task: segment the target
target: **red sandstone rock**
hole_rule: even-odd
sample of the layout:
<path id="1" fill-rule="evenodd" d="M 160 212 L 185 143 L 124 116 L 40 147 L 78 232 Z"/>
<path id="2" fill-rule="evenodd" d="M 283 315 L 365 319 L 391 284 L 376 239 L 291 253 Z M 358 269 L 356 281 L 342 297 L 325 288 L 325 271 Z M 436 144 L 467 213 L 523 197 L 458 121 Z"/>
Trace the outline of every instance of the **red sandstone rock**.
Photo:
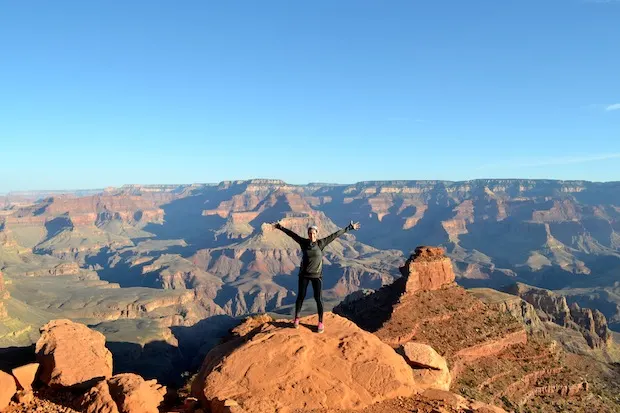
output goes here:
<path id="1" fill-rule="evenodd" d="M 413 342 L 408 342 L 402 346 L 402 353 L 409 364 L 413 367 L 418 368 L 439 370 L 445 367 L 446 363 L 445 359 L 438 354 L 433 348 L 426 344 Z"/>
<path id="2" fill-rule="evenodd" d="M 112 376 L 112 356 L 110 352 L 105 346 L 105 337 L 100 333 L 92 330 L 84 325 L 67 320 L 53 320 L 41 328 L 41 336 L 36 345 L 37 358 L 41 365 L 40 377 L 43 382 L 50 386 L 70 387 L 87 384 L 96 378 L 106 378 Z"/>
<path id="3" fill-rule="evenodd" d="M 119 413 L 116 403 L 112 398 L 107 381 L 103 380 L 88 391 L 82 398 L 80 402 L 82 411 L 85 413 Z"/>
<path id="4" fill-rule="evenodd" d="M 107 381 L 109 386 L 110 394 L 117 404 L 120 413 L 158 413 L 158 407 L 163 400 L 166 393 L 166 387 L 158 384 L 155 380 L 146 381 L 141 377 L 135 374 L 127 373 L 115 375 Z"/>
<path id="5" fill-rule="evenodd" d="M 444 256 L 443 249 L 435 247 L 417 247 L 414 255 L 412 255 L 400 269 L 401 272 L 406 279 L 405 292 L 412 293 L 423 290 L 436 290 L 449 285 L 453 285 L 455 280 L 455 276 L 450 259 Z"/>
<path id="6" fill-rule="evenodd" d="M 445 258 L 445 253 L 444 249 L 440 247 L 422 246 L 417 246 L 414 253 L 413 258 L 416 262 L 441 260 L 441 259 Z"/>
<path id="7" fill-rule="evenodd" d="M 446 360 L 441 356 L 430 346 L 421 343 L 409 342 L 402 346 L 400 350 L 408 364 L 412 367 L 415 381 L 421 388 L 426 389 L 431 388 L 449 391 L 452 379 Z"/>
<path id="8" fill-rule="evenodd" d="M 39 367 L 39 363 L 32 363 L 13 369 L 12 373 L 16 380 L 19 385 L 24 390 L 32 390 L 32 384 L 34 383 Z"/>
<path id="9" fill-rule="evenodd" d="M 321 335 L 314 333 L 317 317 L 308 317 L 301 320 L 301 329 L 293 329 L 291 323 L 278 321 L 266 324 L 247 335 L 233 340 L 217 347 L 208 354 L 200 372 L 192 386 L 192 393 L 212 408 L 220 401 L 233 400 L 248 413 L 257 412 L 276 411 L 281 408 L 296 409 L 361 409 L 374 403 L 400 396 L 409 396 L 417 390 L 412 371 L 403 358 L 372 334 L 365 332 L 346 319 L 327 313 L 325 319 L 327 330 Z"/>
<path id="10" fill-rule="evenodd" d="M 0 371 L 0 412 L 4 410 L 9 404 L 11 400 L 17 391 L 17 387 L 13 376 L 2 371 Z"/>
<path id="11" fill-rule="evenodd" d="M 245 321 L 236 327 L 231 330 L 231 334 L 235 337 L 241 337 L 246 335 L 256 328 L 266 323 L 274 321 L 272 317 L 266 314 L 258 315 L 257 316 L 247 317 Z"/>

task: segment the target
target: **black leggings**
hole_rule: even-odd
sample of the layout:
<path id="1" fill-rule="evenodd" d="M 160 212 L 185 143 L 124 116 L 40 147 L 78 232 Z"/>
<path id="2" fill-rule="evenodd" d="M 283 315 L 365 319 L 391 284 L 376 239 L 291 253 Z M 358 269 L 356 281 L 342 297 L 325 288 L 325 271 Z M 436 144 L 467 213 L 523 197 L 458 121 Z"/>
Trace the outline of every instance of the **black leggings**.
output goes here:
<path id="1" fill-rule="evenodd" d="M 295 311 L 295 319 L 299 316 L 306 294 L 308 285 L 311 281 L 318 312 L 319 322 L 323 322 L 323 315 L 322 286 L 322 278 L 309 278 L 301 276 L 299 278 L 298 290 L 298 294 L 296 302 Z"/>

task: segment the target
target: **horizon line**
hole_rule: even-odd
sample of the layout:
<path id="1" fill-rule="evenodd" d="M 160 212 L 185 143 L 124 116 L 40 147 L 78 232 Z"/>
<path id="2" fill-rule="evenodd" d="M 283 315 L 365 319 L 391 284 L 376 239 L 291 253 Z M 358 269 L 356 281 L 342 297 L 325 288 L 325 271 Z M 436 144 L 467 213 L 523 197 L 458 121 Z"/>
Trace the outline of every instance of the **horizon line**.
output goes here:
<path id="1" fill-rule="evenodd" d="M 396 184 L 409 183 L 447 183 L 452 184 L 467 183 L 481 181 L 525 181 L 567 183 L 610 184 L 615 183 L 620 183 L 620 180 L 600 181 L 593 181 L 582 179 L 531 178 L 478 178 L 459 180 L 429 179 L 393 179 L 365 180 L 349 183 L 323 182 L 291 183 L 281 179 L 269 178 L 250 178 L 248 179 L 236 179 L 224 180 L 217 182 L 201 182 L 168 184 L 148 183 L 130 183 L 117 186 L 110 185 L 102 188 L 50 189 L 35 189 L 13 190 L 5 192 L 0 192 L 0 196 L 6 196 L 19 194 L 36 193 L 43 193 L 72 194 L 80 192 L 100 193 L 120 189 L 135 187 L 168 187 L 173 188 L 197 186 L 218 186 L 229 183 L 237 183 L 239 184 L 266 181 L 271 181 L 275 184 L 283 184 L 293 186 L 311 186 L 315 185 L 338 186 L 352 186 L 362 184 L 387 184 L 392 183 Z"/>

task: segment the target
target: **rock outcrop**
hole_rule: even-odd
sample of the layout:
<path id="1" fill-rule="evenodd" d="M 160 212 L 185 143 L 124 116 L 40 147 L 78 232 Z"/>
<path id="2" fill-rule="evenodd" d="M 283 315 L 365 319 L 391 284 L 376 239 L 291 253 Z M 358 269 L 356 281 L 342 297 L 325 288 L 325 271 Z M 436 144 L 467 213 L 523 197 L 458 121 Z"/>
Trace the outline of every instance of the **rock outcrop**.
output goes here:
<path id="1" fill-rule="evenodd" d="M 102 380 L 89 390 L 81 399 L 81 409 L 86 413 L 119 413 L 119 411 L 115 401 L 111 396 L 109 386 L 106 380 Z"/>
<path id="2" fill-rule="evenodd" d="M 409 365 L 412 367 L 416 384 L 423 389 L 427 389 L 431 388 L 443 390 L 449 390 L 452 381 L 451 376 L 446 360 L 441 356 L 431 347 L 425 344 L 410 342 L 403 345 L 399 350 Z"/>
<path id="3" fill-rule="evenodd" d="M 39 363 L 31 363 L 14 369 L 13 368 L 12 373 L 16 380 L 22 390 L 28 391 L 32 390 L 32 386 L 35 381 L 37 377 L 37 373 L 39 368 Z"/>
<path id="4" fill-rule="evenodd" d="M 360 409 L 375 403 L 400 396 L 409 396 L 417 391 L 412 371 L 403 358 L 373 335 L 362 330 L 346 319 L 327 313 L 324 318 L 328 329 L 324 335 L 315 334 L 312 326 L 316 325 L 316 317 L 302 318 L 300 329 L 293 329 L 291 323 L 279 321 L 269 322 L 251 330 L 247 335 L 236 338 L 213 349 L 207 356 L 199 374 L 192 384 L 192 393 L 210 407 L 227 400 L 247 412 L 280 411 L 277 409 Z"/>
<path id="5" fill-rule="evenodd" d="M 447 363 L 452 380 L 449 386 L 453 390 L 482 401 L 505 405 L 532 406 L 537 402 L 531 394 L 561 398 L 560 392 L 548 393 L 544 388 L 580 388 L 580 375 L 562 364 L 560 350 L 542 334 L 530 342 L 527 332 L 544 325 L 531 305 L 517 297 L 508 309 L 494 302 L 488 305 L 479 298 L 480 292 L 471 293 L 452 283 L 451 269 L 437 250 L 426 247 L 412 257 L 403 268 L 403 277 L 369 295 L 357 295 L 358 299 L 349 298 L 334 308 L 334 312 L 345 316 L 369 331 L 373 332 L 383 341 L 402 353 L 409 342 L 421 349 L 424 344 L 433 348 Z M 427 361 L 417 365 L 429 365 L 434 363 Z M 545 301 L 548 306 L 555 305 L 553 301 Z M 494 409 L 478 404 L 483 409 Z M 526 331 L 527 320 L 531 324 Z M 434 359 L 429 354 L 426 359 Z"/>
<path id="6" fill-rule="evenodd" d="M 607 347 L 611 345 L 613 338 L 612 332 L 609 330 L 606 317 L 599 311 L 588 308 L 581 308 L 577 303 L 573 303 L 570 307 L 570 312 L 572 320 L 583 329 L 583 334 L 590 347 L 595 348 Z"/>
<path id="7" fill-rule="evenodd" d="M 400 268 L 401 273 L 406 279 L 405 292 L 410 293 L 426 290 L 436 290 L 453 284 L 455 280 L 455 276 L 450 259 L 444 255 L 444 250 L 436 247 L 417 247 L 414 254 L 406 261 L 405 265 Z"/>
<path id="8" fill-rule="evenodd" d="M 11 400 L 17 391 L 17 387 L 13 376 L 2 371 L 0 371 L 0 412 L 4 411 L 4 410 L 9 404 Z"/>
<path id="9" fill-rule="evenodd" d="M 570 309 L 566 301 L 566 298 L 551 291 L 539 288 L 531 287 L 527 285 L 519 283 L 515 284 L 505 289 L 507 293 L 521 297 L 524 300 L 534 306 L 537 311 L 542 312 L 542 319 L 545 321 L 550 321 L 566 327 L 571 319 Z"/>
<path id="10" fill-rule="evenodd" d="M 113 376 L 109 379 L 100 381 L 83 396 L 80 402 L 81 408 L 85 413 L 158 413 L 158 408 L 162 402 L 167 388 L 158 384 L 155 380 L 146 381 L 141 377 L 134 374 L 127 373 Z"/>
<path id="11" fill-rule="evenodd" d="M 41 335 L 36 344 L 37 359 L 41 365 L 40 379 L 46 384 L 53 387 L 67 387 L 87 385 L 101 378 L 108 378 L 112 376 L 112 355 L 105 345 L 105 337 L 100 333 L 92 330 L 84 325 L 67 320 L 52 320 L 40 329 Z"/>
<path id="12" fill-rule="evenodd" d="M 491 308 L 502 312 L 506 312 L 510 314 L 518 320 L 525 326 L 529 333 L 535 333 L 546 334 L 546 329 L 544 324 L 533 305 L 519 297 L 499 291 L 487 288 L 476 288 L 467 290 L 473 294 Z"/>
<path id="13" fill-rule="evenodd" d="M 349 297 L 334 308 L 334 312 L 350 319 L 363 328 L 374 333 L 385 342 L 396 348 L 410 341 L 428 344 L 444 356 L 454 357 L 460 351 L 484 344 L 491 344 L 509 337 L 514 333 L 515 344 L 525 341 L 525 332 L 522 326 L 510 315 L 491 309 L 474 296 L 454 284 L 454 273 L 449 259 L 445 257 L 440 248 L 418 247 L 415 254 L 402 269 L 403 277 L 373 293 L 354 301 Z M 420 284 L 426 287 L 420 289 Z"/>
<path id="14" fill-rule="evenodd" d="M 575 303 L 569 307 L 565 297 L 551 291 L 534 287 L 520 283 L 516 283 L 504 289 L 507 292 L 520 297 L 532 305 L 538 312 L 538 314 L 543 321 L 550 321 L 562 326 L 574 329 L 580 332 L 591 348 L 603 348 L 611 345 L 613 338 L 611 331 L 609 330 L 606 317 L 599 311 L 581 307 Z"/>
<path id="15" fill-rule="evenodd" d="M 143 378 L 135 374 L 126 373 L 113 376 L 107 380 L 110 394 L 117 404 L 120 413 L 158 413 L 158 408 L 163 400 L 166 393 L 166 387 L 160 385 L 154 380 L 145 381 Z"/>
<path id="16" fill-rule="evenodd" d="M 272 317 L 266 314 L 260 314 L 260 315 L 248 317 L 244 322 L 239 325 L 235 327 L 230 331 L 232 338 L 237 338 L 242 337 L 247 335 L 255 329 L 267 323 L 275 321 Z"/>

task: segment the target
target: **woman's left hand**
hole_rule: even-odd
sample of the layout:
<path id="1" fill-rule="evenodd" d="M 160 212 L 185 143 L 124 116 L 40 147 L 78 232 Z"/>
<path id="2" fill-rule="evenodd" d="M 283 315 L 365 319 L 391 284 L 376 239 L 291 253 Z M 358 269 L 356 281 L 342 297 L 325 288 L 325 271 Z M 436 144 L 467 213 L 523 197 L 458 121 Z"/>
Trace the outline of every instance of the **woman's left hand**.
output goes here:
<path id="1" fill-rule="evenodd" d="M 361 226 L 359 222 L 355 222 L 351 221 L 350 224 L 351 227 L 355 230 L 359 230 Z"/>

